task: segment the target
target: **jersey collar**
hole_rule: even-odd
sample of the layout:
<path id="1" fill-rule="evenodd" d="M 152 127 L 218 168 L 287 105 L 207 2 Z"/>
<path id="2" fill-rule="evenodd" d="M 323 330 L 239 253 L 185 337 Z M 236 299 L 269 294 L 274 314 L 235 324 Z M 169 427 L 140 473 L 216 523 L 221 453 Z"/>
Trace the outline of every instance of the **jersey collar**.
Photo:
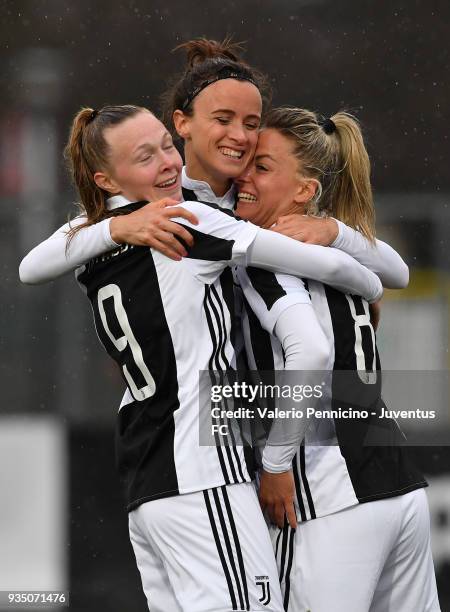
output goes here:
<path id="1" fill-rule="evenodd" d="M 216 196 L 207 182 L 194 179 L 187 176 L 185 167 L 182 168 L 182 184 L 183 188 L 194 191 L 199 201 L 217 204 L 219 207 L 231 210 L 235 209 L 236 193 L 235 187 L 233 186 L 221 197 Z"/>
<path id="2" fill-rule="evenodd" d="M 116 195 L 111 197 L 106 200 L 106 205 L 108 210 L 112 210 L 121 207 L 125 206 L 131 203 L 133 203 L 124 197 L 125 196 L 120 195 Z"/>

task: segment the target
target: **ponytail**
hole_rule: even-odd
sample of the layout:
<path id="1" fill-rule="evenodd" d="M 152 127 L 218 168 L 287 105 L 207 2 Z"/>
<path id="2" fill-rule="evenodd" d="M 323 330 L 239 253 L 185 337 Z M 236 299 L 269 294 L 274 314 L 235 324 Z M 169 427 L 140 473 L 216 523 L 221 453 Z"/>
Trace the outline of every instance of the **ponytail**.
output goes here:
<path id="1" fill-rule="evenodd" d="M 236 62 L 244 63 L 239 56 L 243 49 L 242 43 L 232 42 L 231 37 L 226 37 L 221 43 L 214 40 L 209 40 L 205 38 L 200 38 L 183 43 L 175 47 L 173 51 L 184 50 L 186 54 L 186 70 L 192 70 L 195 66 L 204 62 L 209 59 L 218 58 L 227 59 Z"/>
<path id="2" fill-rule="evenodd" d="M 340 112 L 330 117 L 336 127 L 336 133 L 340 146 L 340 155 L 342 163 L 342 170 L 337 174 L 333 197 L 333 215 L 351 227 L 357 229 L 367 238 L 373 241 L 375 236 L 375 215 L 372 190 L 370 180 L 370 161 L 363 140 L 361 131 L 357 121 L 351 114 Z"/>
<path id="3" fill-rule="evenodd" d="M 109 148 L 103 134 L 106 128 L 119 124 L 125 120 L 141 112 L 151 112 L 144 108 L 130 105 L 122 106 L 106 106 L 98 111 L 87 107 L 81 109 L 74 117 L 68 141 L 64 150 L 64 154 L 72 180 L 80 196 L 79 208 L 81 214 L 85 215 L 87 219 L 84 223 L 71 228 L 68 233 L 67 247 L 76 233 L 81 229 L 94 224 L 112 215 L 107 209 L 106 202 L 109 194 L 97 185 L 94 179 L 95 172 L 107 170 L 109 166 Z"/>
<path id="4" fill-rule="evenodd" d="M 357 120 L 347 112 L 340 112 L 327 119 L 311 111 L 294 107 L 279 107 L 268 112 L 263 127 L 275 129 L 289 139 L 293 146 L 294 154 L 297 158 L 300 172 L 318 181 L 318 189 L 310 204 L 308 212 L 313 214 L 332 215 L 360 232 L 372 243 L 375 238 L 375 217 L 370 179 L 370 163 Z"/>

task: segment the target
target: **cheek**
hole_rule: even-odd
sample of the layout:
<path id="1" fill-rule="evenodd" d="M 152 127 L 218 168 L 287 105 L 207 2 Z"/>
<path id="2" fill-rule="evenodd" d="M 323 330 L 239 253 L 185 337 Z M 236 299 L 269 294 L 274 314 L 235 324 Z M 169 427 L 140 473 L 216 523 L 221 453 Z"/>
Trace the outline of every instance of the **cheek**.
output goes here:
<path id="1" fill-rule="evenodd" d="M 251 151 L 253 155 L 253 153 L 256 148 L 258 140 L 258 132 L 259 131 L 255 130 L 253 131 L 249 131 L 248 134 L 248 141 L 252 151 Z"/>

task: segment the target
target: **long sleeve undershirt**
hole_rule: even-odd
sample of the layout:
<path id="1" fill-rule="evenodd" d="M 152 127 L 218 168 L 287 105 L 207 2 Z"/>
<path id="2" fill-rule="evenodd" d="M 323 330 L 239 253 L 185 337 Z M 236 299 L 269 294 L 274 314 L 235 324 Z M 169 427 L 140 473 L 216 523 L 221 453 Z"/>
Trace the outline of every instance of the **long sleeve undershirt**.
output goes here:
<path id="1" fill-rule="evenodd" d="M 67 248 L 67 233 L 71 227 L 84 222 L 85 218 L 81 216 L 62 226 L 48 238 L 42 242 L 27 254 L 20 264 L 19 275 L 22 282 L 28 284 L 39 284 L 51 281 L 62 275 L 74 270 L 91 259 L 119 246 L 111 238 L 109 227 L 110 219 L 106 219 L 94 225 L 84 228 L 76 233 Z M 376 247 L 372 245 L 362 235 L 338 221 L 339 234 L 332 246 L 336 247 L 347 253 L 377 275 L 381 280 L 384 287 L 399 288 L 406 286 L 408 281 L 408 268 L 396 251 L 381 241 L 377 241 Z M 309 278 L 318 278 L 312 274 Z"/>
<path id="2" fill-rule="evenodd" d="M 267 230 L 254 227 L 255 237 L 240 265 L 251 265 L 277 271 L 315 279 L 346 292 L 361 295 L 371 302 L 380 298 L 382 294 L 382 287 L 377 277 L 348 255 L 336 249 L 304 244 Z M 78 267 L 99 253 L 113 248 L 118 245 L 109 243 L 109 249 L 104 248 L 108 242 L 109 229 L 106 220 L 96 225 L 82 230 L 75 235 L 66 253 L 66 237 L 67 225 L 30 252 L 22 262 L 20 269 L 20 277 L 23 282 L 32 283 L 42 283 L 53 279 L 67 271 L 69 262 L 71 268 Z M 179 205 L 192 211 L 199 218 L 199 224 L 195 226 L 183 219 L 173 219 L 200 232 L 211 227 L 211 220 L 214 216 L 218 227 L 223 227 L 224 213 L 198 202 L 185 202 Z M 245 223 L 226 216 L 228 225 Z M 63 257 L 59 256 L 63 249 Z"/>
<path id="3" fill-rule="evenodd" d="M 340 249 L 353 257 L 363 265 L 374 272 L 380 279 L 384 288 L 397 289 L 405 288 L 408 284 L 409 280 L 409 270 L 407 265 L 396 251 L 386 243 L 377 239 L 374 244 L 370 243 L 361 233 L 347 226 L 342 222 L 335 219 L 337 221 L 339 232 L 337 237 L 331 246 Z"/>
<path id="4" fill-rule="evenodd" d="M 331 349 L 311 304 L 299 303 L 290 306 L 283 311 L 278 318 L 273 332 L 282 344 L 285 357 L 285 378 L 284 383 L 291 386 L 297 382 L 301 370 L 301 383 L 313 386 L 317 383 L 317 372 L 331 371 L 332 366 Z M 310 421 L 305 417 L 274 421 L 268 441 L 263 452 L 263 466 L 266 471 L 273 473 L 285 472 L 292 468 L 292 460 L 306 432 Z M 308 401 L 308 407 L 314 407 L 314 398 Z M 291 381 L 289 377 L 289 371 L 293 372 Z M 302 409 L 305 401 L 301 401 Z"/>

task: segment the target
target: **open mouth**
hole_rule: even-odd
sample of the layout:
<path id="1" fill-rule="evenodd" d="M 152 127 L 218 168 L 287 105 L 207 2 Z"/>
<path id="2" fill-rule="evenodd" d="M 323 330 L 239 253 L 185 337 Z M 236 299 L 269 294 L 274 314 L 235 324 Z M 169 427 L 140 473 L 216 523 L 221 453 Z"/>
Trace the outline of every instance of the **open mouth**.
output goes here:
<path id="1" fill-rule="evenodd" d="M 250 193 L 242 191 L 240 191 L 237 196 L 240 201 L 247 202 L 256 202 L 258 198 L 254 195 Z"/>
<path id="2" fill-rule="evenodd" d="M 177 180 L 178 177 L 176 176 L 156 185 L 157 188 L 165 188 L 170 187 L 176 184 Z"/>
<path id="3" fill-rule="evenodd" d="M 244 151 L 240 151 L 226 147 L 219 147 L 220 152 L 226 157 L 232 159 L 240 160 L 243 156 L 244 155 Z"/>

